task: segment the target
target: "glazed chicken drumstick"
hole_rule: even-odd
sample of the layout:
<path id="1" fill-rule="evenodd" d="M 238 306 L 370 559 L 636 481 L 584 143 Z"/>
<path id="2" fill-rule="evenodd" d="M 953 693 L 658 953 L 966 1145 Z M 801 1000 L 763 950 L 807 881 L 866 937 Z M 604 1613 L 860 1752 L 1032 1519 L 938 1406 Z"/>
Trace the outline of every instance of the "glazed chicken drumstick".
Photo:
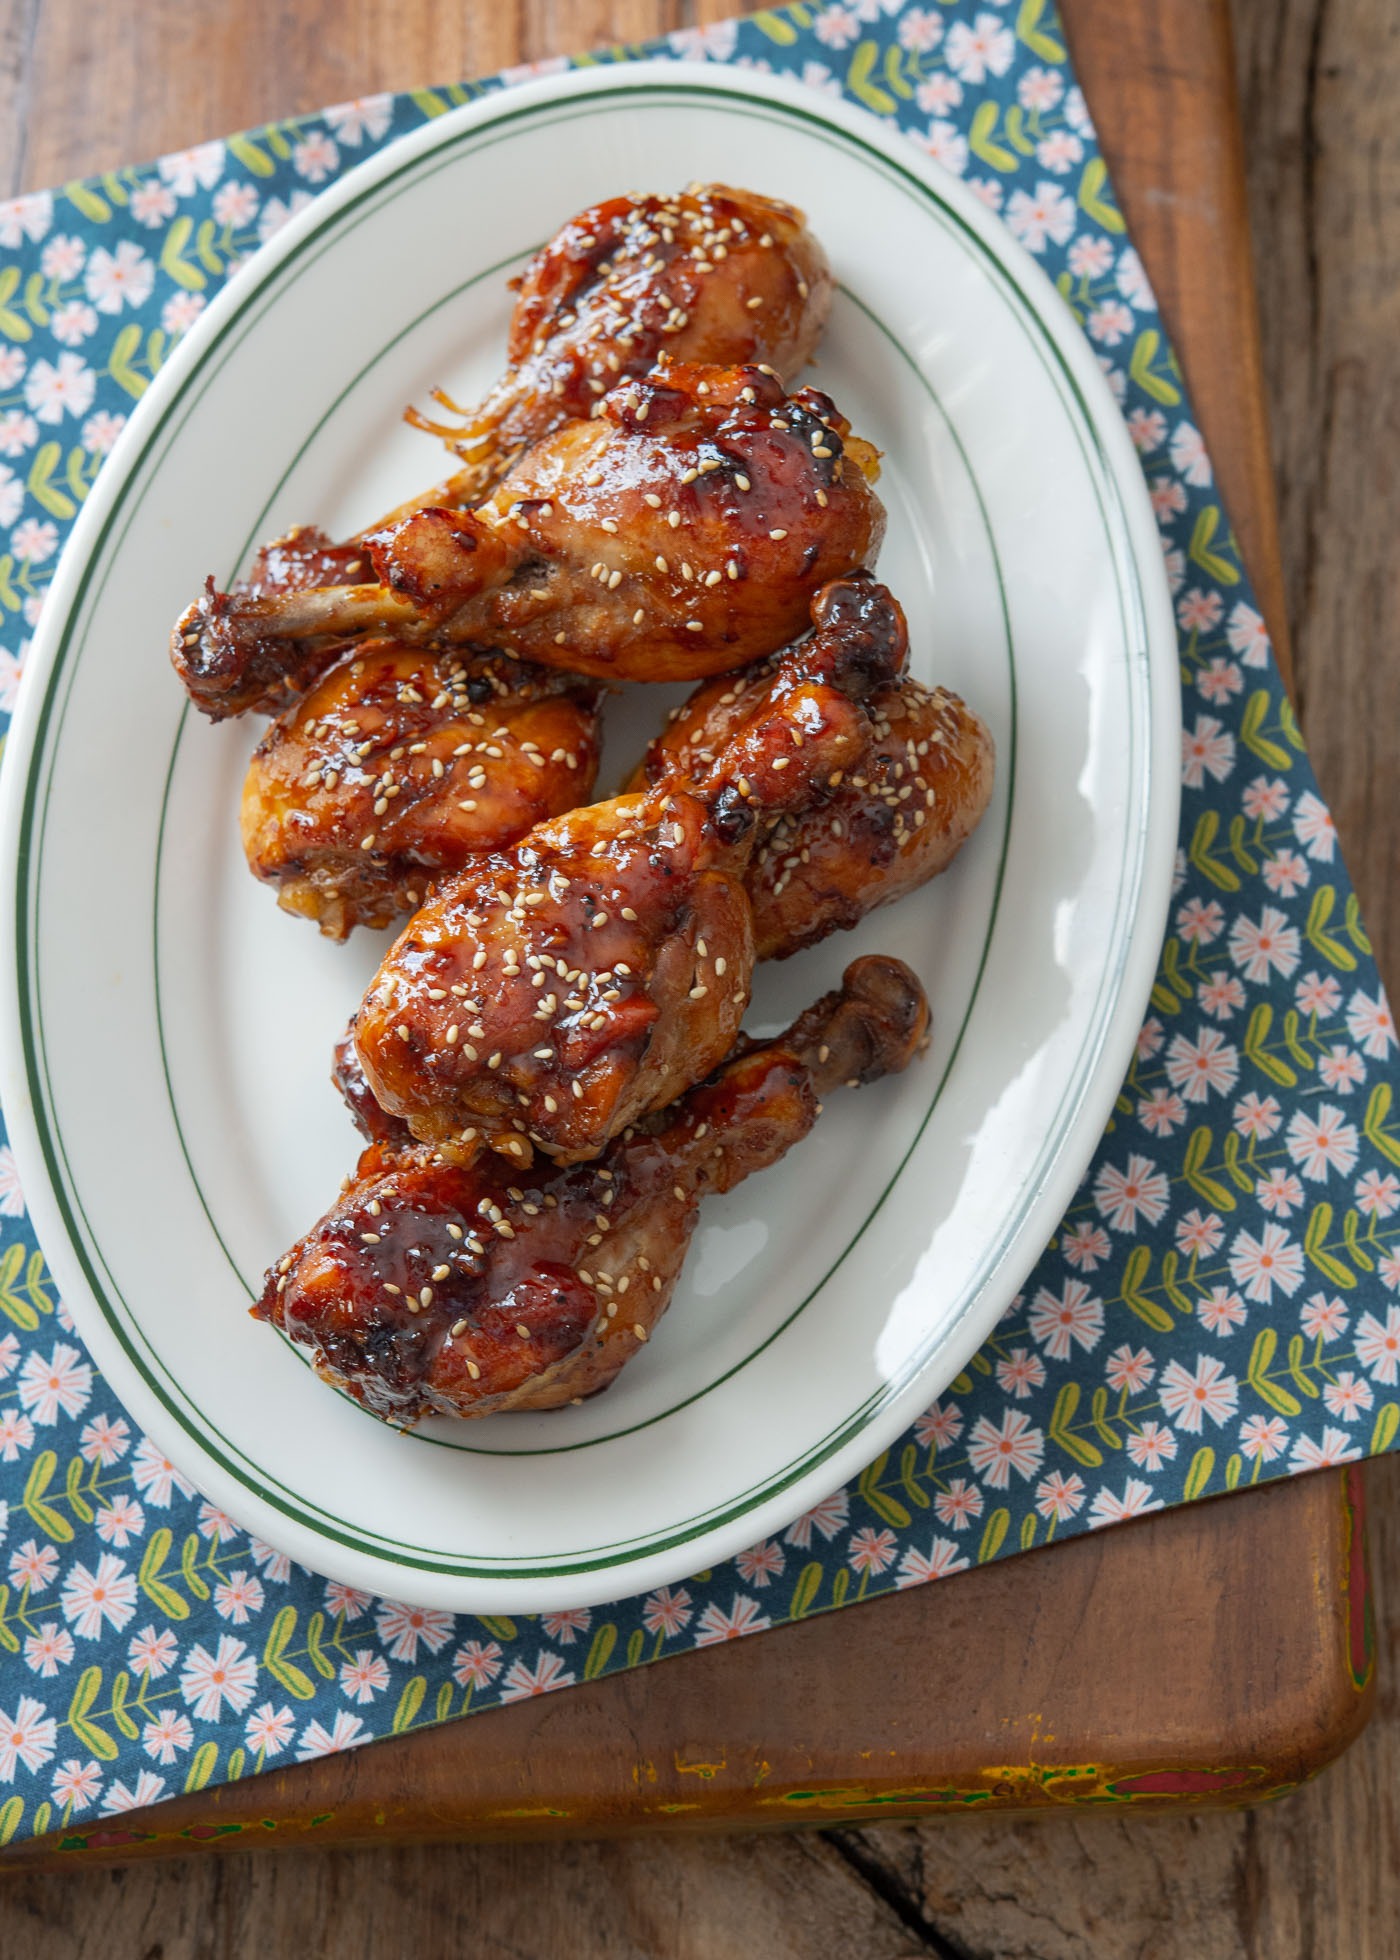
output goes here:
<path id="1" fill-rule="evenodd" d="M 812 355 L 829 311 L 833 283 L 824 253 L 797 209 L 784 203 L 723 185 L 693 186 L 677 196 L 635 195 L 609 199 L 572 218 L 533 258 L 518 282 L 509 336 L 507 370 L 476 409 L 462 409 L 439 391 L 434 397 L 454 420 L 436 421 L 410 410 L 407 420 L 444 440 L 463 460 L 463 469 L 413 505 L 472 506 L 484 498 L 524 451 L 568 419 L 587 419 L 601 397 L 623 380 L 643 375 L 664 355 L 686 362 L 767 364 L 783 377 L 794 375 Z"/>
<path id="2" fill-rule="evenodd" d="M 659 681 L 698 678 L 744 665 L 786 643 L 803 629 L 812 594 L 828 581 L 874 561 L 883 534 L 884 511 L 868 480 L 877 461 L 823 394 L 804 389 L 789 398 L 776 377 L 757 368 L 674 364 L 609 393 L 596 419 L 567 422 L 526 454 L 489 500 L 473 511 L 422 510 L 363 541 L 377 582 L 289 586 L 277 592 L 208 591 L 180 617 L 172 639 L 172 659 L 194 701 L 213 718 L 279 702 L 308 685 L 349 639 L 385 632 L 407 643 L 504 649 L 516 657 L 605 678 Z"/>
<path id="3" fill-rule="evenodd" d="M 868 698 L 866 748 L 837 781 L 820 784 L 808 805 L 764 819 L 746 876 L 758 961 L 787 957 L 912 891 L 945 869 L 981 820 L 990 799 L 994 776 L 994 747 L 986 725 L 958 696 L 942 688 L 929 689 L 904 672 L 907 645 L 899 651 L 897 675 Z M 634 791 L 684 790 L 708 772 L 731 735 L 803 649 L 788 649 L 741 675 L 703 683 L 651 744 L 630 785 Z"/>
<path id="4" fill-rule="evenodd" d="M 904 1069 L 924 1041 L 928 1006 L 915 976 L 897 960 L 867 956 L 848 967 L 841 989 L 817 1001 L 776 1041 L 741 1046 L 716 1074 L 663 1111 L 615 1140 L 601 1159 L 572 1167 L 547 1162 L 524 1174 L 488 1152 L 462 1168 L 423 1147 L 373 1143 L 337 1203 L 270 1273 L 255 1311 L 312 1353 L 319 1373 L 381 1417 L 406 1426 L 430 1414 L 462 1416 L 559 1407 L 604 1389 L 649 1336 L 670 1300 L 706 1192 L 724 1192 L 780 1158 L 812 1128 L 823 1095 Z"/>
<path id="5" fill-rule="evenodd" d="M 587 679 L 494 656 L 407 647 L 389 639 L 359 642 L 266 731 L 250 763 L 240 807 L 245 852 L 254 875 L 274 886 L 283 909 L 315 920 L 327 936 L 342 940 L 356 924 L 382 927 L 419 903 L 437 877 L 461 867 L 474 853 L 502 848 L 542 821 L 590 798 L 597 767 L 599 686 Z"/>
<path id="6" fill-rule="evenodd" d="M 786 662 L 683 791 L 660 790 L 579 808 L 536 828 L 510 849 L 479 858 L 435 890 L 386 956 L 355 1018 L 354 1038 L 371 1090 L 387 1114 L 405 1119 L 414 1136 L 451 1156 L 471 1155 L 483 1141 L 527 1163 L 535 1146 L 566 1162 L 594 1156 L 624 1127 L 675 1098 L 729 1053 L 748 1002 L 753 960 L 753 922 L 743 882 L 762 822 L 805 805 L 868 748 L 868 701 L 898 672 L 906 642 L 903 615 L 883 587 L 860 577 L 830 584 L 811 605 L 815 632 Z"/>

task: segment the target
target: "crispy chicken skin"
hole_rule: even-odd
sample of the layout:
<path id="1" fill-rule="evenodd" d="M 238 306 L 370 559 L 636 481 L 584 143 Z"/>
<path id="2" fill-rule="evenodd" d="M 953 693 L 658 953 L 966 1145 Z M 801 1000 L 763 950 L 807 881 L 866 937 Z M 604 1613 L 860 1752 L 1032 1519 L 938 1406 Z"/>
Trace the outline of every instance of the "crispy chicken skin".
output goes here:
<path id="1" fill-rule="evenodd" d="M 747 1005 L 752 964 L 752 919 L 732 848 L 714 829 L 705 806 L 687 795 L 587 805 L 533 831 L 512 849 L 479 860 L 432 894 L 387 955 L 356 1014 L 355 1039 L 373 1095 L 421 1139 L 451 1154 L 471 1154 L 482 1138 L 526 1163 L 535 1143 L 569 1160 L 596 1155 L 613 1133 L 704 1075 L 731 1047 Z"/>
<path id="2" fill-rule="evenodd" d="M 337 1203 L 269 1274 L 255 1311 L 312 1353 L 319 1373 L 387 1421 L 408 1425 L 430 1414 L 462 1416 L 560 1407 L 605 1388 L 650 1334 L 669 1302 L 706 1192 L 723 1192 L 779 1159 L 810 1130 L 826 1093 L 903 1069 L 919 1049 L 927 1027 L 927 1004 L 915 975 L 894 959 L 868 956 L 848 968 L 841 988 L 814 1003 L 784 1035 L 766 1044 L 742 1043 L 719 1071 L 668 1108 L 614 1140 L 602 1158 L 572 1167 L 546 1161 L 523 1173 L 488 1151 L 462 1167 L 423 1147 L 372 1143 Z"/>
<path id="3" fill-rule="evenodd" d="M 868 479 L 877 461 L 823 394 L 805 388 L 789 398 L 776 377 L 756 367 L 707 367 L 678 363 L 624 384 L 604 398 L 596 419 L 567 422 L 529 451 L 488 500 L 472 511 L 423 509 L 363 541 L 378 583 L 296 585 L 277 592 L 207 591 L 182 616 L 172 635 L 172 661 L 197 705 L 214 719 L 297 692 L 327 664 L 326 644 L 385 632 L 408 643 L 481 647 L 603 678 L 669 681 L 731 671 L 784 645 L 803 629 L 812 595 L 829 581 L 875 561 L 885 515 Z"/>
<path id="4" fill-rule="evenodd" d="M 342 644 L 331 635 L 304 651 L 293 666 L 275 641 L 248 647 L 212 638 L 201 647 L 194 620 L 198 604 L 182 616 L 171 641 L 171 659 L 194 704 L 211 720 L 224 720 L 252 710 L 275 716 L 291 703 L 340 655 Z M 361 579 L 372 569 L 362 540 L 339 545 L 314 526 L 296 526 L 287 534 L 260 547 L 246 577 L 235 584 L 230 595 L 218 594 L 213 577 L 207 579 L 203 605 L 213 609 L 232 603 L 256 607 L 292 592 L 342 585 Z M 191 662 L 203 662 L 196 680 Z"/>
<path id="5" fill-rule="evenodd" d="M 367 1141 L 408 1149 L 414 1147 L 416 1140 L 401 1117 L 392 1116 L 382 1109 L 369 1087 L 353 1037 L 353 1021 L 334 1047 L 331 1078 L 355 1124 Z"/>
<path id="6" fill-rule="evenodd" d="M 721 185 L 695 186 L 676 196 L 638 195 L 612 198 L 574 216 L 534 257 L 518 282 L 508 345 L 508 369 L 476 409 L 462 409 L 439 392 L 436 398 L 452 419 L 436 421 L 410 410 L 408 420 L 443 438 L 465 466 L 431 497 L 432 503 L 469 508 L 487 495 L 522 453 L 568 419 L 588 419 L 600 398 L 621 381 L 645 374 L 661 356 L 689 362 L 766 364 L 784 377 L 794 374 L 811 357 L 829 312 L 833 284 L 826 259 L 800 211 L 784 203 Z"/>
<path id="7" fill-rule="evenodd" d="M 527 666 L 502 655 L 476 655 L 404 646 L 390 639 L 358 642 L 267 730 L 250 762 L 240 816 L 245 850 L 253 874 L 276 888 L 283 909 L 315 920 L 327 936 L 342 940 L 357 923 L 380 928 L 418 904 L 436 877 L 459 868 L 474 853 L 496 849 L 591 795 L 598 760 L 598 685 L 560 671 Z"/>
<path id="8" fill-rule="evenodd" d="M 595 1156 L 610 1137 L 702 1078 L 730 1050 L 747 1006 L 753 962 L 752 919 L 743 881 L 762 823 L 802 806 L 869 746 L 867 701 L 897 672 L 904 645 L 903 619 L 885 589 L 862 577 L 829 585 L 811 607 L 816 630 L 680 793 L 664 789 L 580 808 L 535 829 L 510 849 L 478 859 L 430 896 L 385 958 L 357 1014 L 354 1036 L 370 1089 L 386 1112 L 404 1119 L 418 1139 L 458 1157 L 485 1141 L 527 1163 L 535 1146 L 567 1162 Z"/>
<path id="9" fill-rule="evenodd" d="M 839 930 L 854 927 L 871 911 L 905 896 L 945 870 L 980 822 L 991 798 L 995 772 L 994 747 L 987 727 L 957 695 L 907 678 L 872 699 L 870 748 L 831 797 L 802 813 L 781 817 L 761 837 L 745 881 L 754 917 L 756 959 L 783 959 Z"/>
<path id="10" fill-rule="evenodd" d="M 994 785 L 994 747 L 987 727 L 959 697 L 941 688 L 931 690 L 906 675 L 902 615 L 882 587 L 871 586 L 870 607 L 876 611 L 880 593 L 898 617 L 901 639 L 895 662 L 897 677 L 868 700 L 866 750 L 836 783 L 821 784 L 806 807 L 776 815 L 762 824 L 745 880 L 754 915 L 756 959 L 785 958 L 917 888 L 945 869 L 982 818 Z M 707 775 L 732 733 L 805 659 L 800 643 L 742 675 L 703 683 L 651 744 L 631 788 L 684 791 Z"/>

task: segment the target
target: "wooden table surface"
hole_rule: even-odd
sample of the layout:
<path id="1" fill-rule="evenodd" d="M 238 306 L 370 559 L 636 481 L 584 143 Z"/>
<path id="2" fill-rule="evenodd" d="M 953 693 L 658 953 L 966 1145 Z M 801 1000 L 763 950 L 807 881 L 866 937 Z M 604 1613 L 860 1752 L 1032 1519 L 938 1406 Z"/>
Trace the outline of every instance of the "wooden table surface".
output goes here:
<path id="1" fill-rule="evenodd" d="M 0 1898 L 0 1949 L 10 1950 L 27 1919 L 46 1923 L 39 1954 L 209 1951 L 213 1907 L 220 1954 L 347 1945 L 353 1953 L 445 1947 L 451 1926 L 474 1928 L 460 1943 L 471 1953 L 553 1953 L 564 1940 L 586 1953 L 1074 1953 L 1229 1953 L 1354 1955 L 1386 1951 L 1393 1922 L 1393 1715 L 1387 1696 L 1381 1722 L 1336 1772 L 1281 1809 L 1247 1818 L 965 1826 L 953 1837 L 937 1826 L 719 1843 L 334 1855 L 312 1861 L 230 1860 L 213 1869 L 124 1874 L 116 1894 L 104 1879 L 11 1881 Z M 1400 922 L 1386 904 L 1398 833 L 1380 748 L 1395 709 L 1396 674 L 1375 671 L 1396 599 L 1385 503 L 1396 416 L 1396 140 L 1383 106 L 1400 77 L 1393 6 L 1338 0 L 1331 6 L 1237 0 L 1278 456 L 1283 458 L 1284 571 L 1299 653 L 1298 687 L 1315 759 L 1338 816 L 1384 966 L 1394 972 Z M 263 2 L 178 9 L 164 0 L 81 9 L 70 0 L 0 0 L 0 185 L 29 186 L 352 93 L 491 68 L 516 57 L 679 25 L 690 10 L 652 4 L 464 9 L 462 19 L 425 6 L 308 8 L 289 21 Z M 1065 8 L 1092 102 L 1124 52 L 1102 0 Z M 1249 560 L 1277 624 L 1279 581 L 1245 519 L 1268 509 L 1258 477 L 1232 482 L 1222 453 L 1221 470 Z M 1229 263 L 1163 266 L 1148 255 L 1160 287 L 1192 287 L 1207 307 Z M 1163 33 L 1209 32 L 1216 11 L 1202 0 L 1159 0 L 1154 16 Z M 1230 410 L 1231 375 L 1191 368 L 1187 369 L 1208 431 Z M 1120 179 L 1135 235 L 1150 222 Z M 1392 1528 L 1381 1514 L 1384 1562 Z M 1395 1490 L 1388 1465 L 1374 1482 Z"/>

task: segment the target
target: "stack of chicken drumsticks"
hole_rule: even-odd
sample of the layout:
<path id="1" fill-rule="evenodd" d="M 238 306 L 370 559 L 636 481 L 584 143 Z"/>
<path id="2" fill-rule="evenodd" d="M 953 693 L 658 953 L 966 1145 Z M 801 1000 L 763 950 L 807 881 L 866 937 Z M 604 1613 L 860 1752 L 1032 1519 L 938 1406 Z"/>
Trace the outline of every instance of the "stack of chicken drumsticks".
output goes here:
<path id="1" fill-rule="evenodd" d="M 783 958 L 921 885 L 946 867 L 990 801 L 994 756 L 988 730 L 958 697 L 910 679 L 904 614 L 872 572 L 884 529 L 876 455 L 821 391 L 784 386 L 812 355 L 831 305 L 831 271 L 799 210 L 744 190 L 695 185 L 679 196 L 621 196 L 579 214 L 538 253 L 518 282 L 505 374 L 478 408 L 409 419 L 445 440 L 461 466 L 443 482 L 346 543 L 305 526 L 265 546 L 232 591 L 206 590 L 176 623 L 171 658 L 192 700 L 207 716 L 272 715 L 247 773 L 241 820 L 249 865 L 286 907 L 336 939 L 410 915 L 336 1050 L 334 1077 L 369 1144 L 336 1203 L 273 1269 L 255 1310 L 310 1352 L 321 1374 L 390 1422 L 560 1407 L 606 1387 L 666 1310 L 706 1191 L 723 1192 L 780 1157 L 811 1128 L 826 1092 L 903 1069 L 924 1044 L 929 1010 L 919 980 L 897 959 L 862 957 L 778 1039 L 757 1044 L 740 1032 L 756 960 Z M 592 803 L 606 682 L 700 682 L 648 749 L 623 795 Z"/>

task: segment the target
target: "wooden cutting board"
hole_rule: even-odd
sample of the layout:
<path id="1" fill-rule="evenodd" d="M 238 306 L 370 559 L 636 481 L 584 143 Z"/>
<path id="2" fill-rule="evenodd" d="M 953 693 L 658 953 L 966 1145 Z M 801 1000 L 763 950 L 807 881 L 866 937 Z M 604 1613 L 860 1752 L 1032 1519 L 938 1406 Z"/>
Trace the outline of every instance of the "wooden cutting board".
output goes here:
<path id="1" fill-rule="evenodd" d="M 212 1849 L 487 1837 L 588 1835 L 633 1829 L 865 1822 L 943 1811 L 1118 1804 L 1152 1807 L 1238 1803 L 1284 1792 L 1345 1749 L 1369 1715 L 1373 1664 L 1359 1470 L 1303 1477 L 1067 1542 L 925 1588 L 372 1747 L 181 1798 L 121 1821 L 9 1848 L 0 1868 L 63 1868 Z M 1242 549 L 1286 664 L 1285 629 L 1226 0 L 1063 0 L 1065 27 L 1132 232 L 1162 302 Z M 50 7 L 57 53 L 35 59 L 21 107 L 30 184 L 68 177 L 349 94 L 459 72 L 495 63 L 543 53 L 501 23 L 516 10 L 470 10 L 452 47 L 432 0 L 398 0 L 392 46 L 374 41 L 375 0 L 321 0 L 300 9 L 295 80 L 278 69 L 267 0 L 248 0 L 249 27 L 211 64 L 202 38 L 174 31 L 184 0 L 110 0 Z M 607 29 L 593 6 L 549 6 L 548 46 L 581 47 Z M 665 0 L 630 0 L 624 32 L 632 39 L 675 24 Z M 108 41 L 122 72 L 145 78 L 122 95 L 100 55 Z M 85 50 L 76 67 L 62 59 L 68 17 Z M 365 48 L 364 64 L 346 73 L 345 49 Z"/>

